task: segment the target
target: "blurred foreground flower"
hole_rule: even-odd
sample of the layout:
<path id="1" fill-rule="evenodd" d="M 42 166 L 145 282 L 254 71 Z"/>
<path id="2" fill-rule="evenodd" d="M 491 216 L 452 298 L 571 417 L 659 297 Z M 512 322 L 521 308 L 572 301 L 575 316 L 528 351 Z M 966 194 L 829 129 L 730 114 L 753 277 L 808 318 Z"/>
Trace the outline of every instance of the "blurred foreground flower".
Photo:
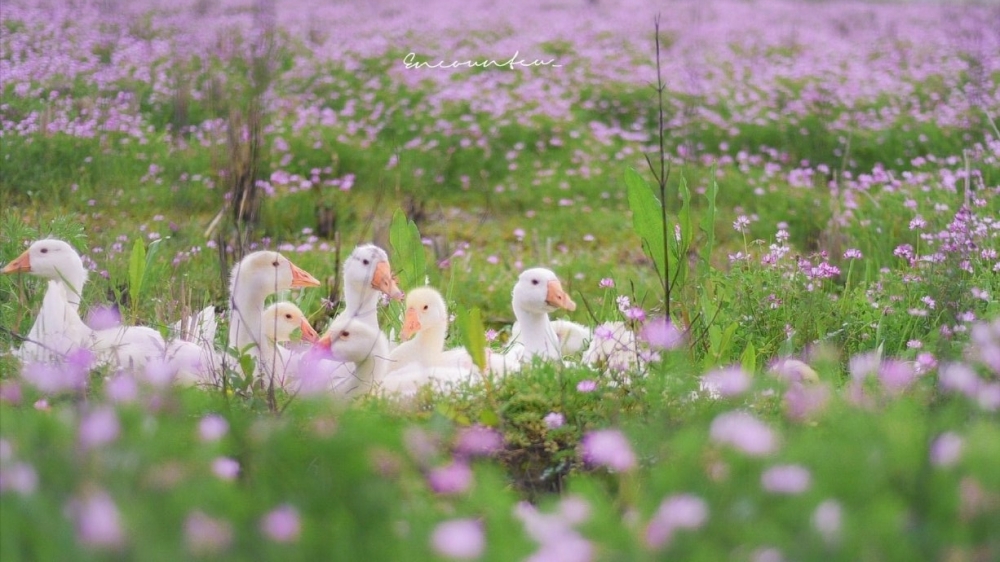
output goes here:
<path id="1" fill-rule="evenodd" d="M 557 511 L 552 514 L 542 514 L 530 503 L 522 501 L 515 506 L 514 515 L 523 522 L 526 533 L 539 543 L 539 549 L 525 560 L 529 562 L 591 562 L 595 557 L 593 545 L 576 531 L 573 526 L 585 522 L 589 516 L 590 506 L 584 499 L 574 496 L 570 496 L 560 501 Z"/>
<path id="2" fill-rule="evenodd" d="M 218 554 L 228 548 L 233 538 L 233 531 L 230 523 L 222 519 L 215 519 L 200 511 L 194 511 L 185 519 L 184 530 L 185 541 L 190 552 L 195 555 L 201 556 Z"/>
<path id="3" fill-rule="evenodd" d="M 240 467 L 239 462 L 229 457 L 218 457 L 213 460 L 211 467 L 213 473 L 222 480 L 233 480 L 239 475 Z"/>
<path id="4" fill-rule="evenodd" d="M 93 489 L 70 501 L 67 511 L 75 525 L 77 537 L 82 544 L 93 547 L 106 548 L 116 548 L 122 546 L 125 540 L 125 535 L 121 525 L 121 519 L 117 506 L 107 492 L 99 489 Z"/>
<path id="5" fill-rule="evenodd" d="M 727 368 L 717 369 L 706 374 L 701 377 L 700 384 L 701 389 L 713 397 L 730 397 L 737 396 L 744 393 L 750 388 L 751 382 L 750 376 L 739 366 L 732 366 Z"/>
<path id="6" fill-rule="evenodd" d="M 473 475 L 471 469 L 465 462 L 459 461 L 454 461 L 446 465 L 432 469 L 428 474 L 427 478 L 430 486 L 433 491 L 439 494 L 455 494 L 465 492 L 472 485 Z"/>
<path id="7" fill-rule="evenodd" d="M 835 500 L 826 500 L 818 505 L 812 516 L 812 523 L 814 527 L 828 544 L 835 543 L 839 538 L 841 528 L 842 510 L 840 503 Z"/>
<path id="8" fill-rule="evenodd" d="M 941 467 L 947 467 L 952 466 L 958 462 L 964 445 L 963 440 L 959 435 L 953 432 L 945 432 L 938 436 L 931 445 L 930 450 L 930 460 L 933 465 Z"/>
<path id="9" fill-rule="evenodd" d="M 229 429 L 229 425 L 225 418 L 217 414 L 210 414 L 205 416 L 200 420 L 198 428 L 200 440 L 204 442 L 212 442 L 217 441 L 226 435 Z"/>
<path id="10" fill-rule="evenodd" d="M 763 488 L 767 491 L 773 493 L 794 495 L 806 491 L 809 487 L 811 483 L 811 474 L 807 469 L 799 465 L 791 464 L 786 465 L 777 465 L 770 468 L 761 475 L 761 483 Z"/>
<path id="11" fill-rule="evenodd" d="M 542 419 L 548 429 L 555 429 L 560 427 L 564 425 L 565 421 L 563 414 L 555 412 L 551 412 Z"/>
<path id="12" fill-rule="evenodd" d="M 501 450 L 503 446 L 503 438 L 501 434 L 495 430 L 481 425 L 477 425 L 469 427 L 463 428 L 459 431 L 456 447 L 456 453 L 462 456 L 486 456 L 491 455 Z"/>
<path id="13" fill-rule="evenodd" d="M 741 411 L 734 411 L 718 415 L 712 422 L 710 428 L 710 436 L 713 441 L 730 445 L 752 456 L 764 456 L 777 450 L 777 437 L 769 426 L 752 415 Z"/>
<path id="14" fill-rule="evenodd" d="M 482 553 L 485 547 L 485 536 L 480 522 L 472 519 L 456 519 L 440 523 L 435 527 L 431 539 L 432 547 L 439 555 L 454 559 L 467 560 L 478 558 Z"/>
<path id="15" fill-rule="evenodd" d="M 660 317 L 651 319 L 645 323 L 640 330 L 640 338 L 646 342 L 652 349 L 675 349 L 683 345 L 684 341 L 684 334 L 668 319 L 664 317 Z"/>
<path id="16" fill-rule="evenodd" d="M 619 472 L 625 472 L 634 468 L 637 463 L 636 456 L 632 450 L 629 442 L 622 432 L 612 429 L 591 431 L 583 437 L 581 444 L 584 460 L 589 463 L 606 467 Z"/>
<path id="17" fill-rule="evenodd" d="M 86 450 L 112 442 L 119 436 L 120 428 L 118 417 L 114 409 L 106 406 L 92 411 L 84 415 L 80 422 L 78 432 L 78 441 L 82 448 Z"/>
<path id="18" fill-rule="evenodd" d="M 298 511 L 292 506 L 287 504 L 278 507 L 266 514 L 261 521 L 260 526 L 261 531 L 272 541 L 285 543 L 297 541 L 301 531 L 301 525 Z"/>
<path id="19" fill-rule="evenodd" d="M 650 547 L 656 549 L 661 548 L 669 543 L 673 536 L 675 530 L 682 529 L 694 530 L 704 525 L 708 518 L 708 507 L 705 501 L 698 497 L 690 494 L 679 494 L 665 498 L 647 526 L 645 537 L 646 544 Z"/>

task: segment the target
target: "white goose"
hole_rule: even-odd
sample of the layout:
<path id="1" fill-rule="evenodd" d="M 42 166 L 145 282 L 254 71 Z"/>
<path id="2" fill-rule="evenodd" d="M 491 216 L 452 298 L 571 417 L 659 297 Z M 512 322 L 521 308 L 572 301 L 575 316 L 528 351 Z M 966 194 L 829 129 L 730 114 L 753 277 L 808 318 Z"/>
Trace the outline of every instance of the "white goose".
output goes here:
<path id="1" fill-rule="evenodd" d="M 54 239 L 44 239 L 35 242 L 24 252 L 4 267 L 0 272 L 6 274 L 22 272 L 39 276 L 49 281 L 42 308 L 29 334 L 29 339 L 17 353 L 23 361 L 60 361 L 74 348 L 86 348 L 95 352 L 99 363 L 132 370 L 140 368 L 163 354 L 165 346 L 162 336 L 154 329 L 137 326 L 122 326 L 94 331 L 84 324 L 79 315 L 79 298 L 88 275 L 78 253 L 66 242 Z"/>
<path id="2" fill-rule="evenodd" d="M 449 323 L 449 314 L 443 297 L 438 291 L 430 287 L 419 287 L 411 291 L 406 298 L 406 308 L 401 336 L 404 342 L 399 344 L 390 354 L 389 373 L 394 372 L 414 363 L 424 367 L 455 367 L 471 369 L 473 365 L 471 357 L 464 348 L 456 348 L 446 351 L 444 349 Z"/>
<path id="3" fill-rule="evenodd" d="M 298 355 L 288 348 L 279 344 L 291 341 L 291 336 L 296 329 L 301 330 L 303 342 L 315 342 L 319 337 L 300 308 L 293 303 L 281 301 L 268 306 L 262 313 L 262 323 L 263 335 L 266 340 L 273 343 L 274 356 L 269 359 L 264 356 L 263 363 L 273 365 L 277 384 L 284 388 L 297 364 Z M 185 386 L 219 386 L 223 371 L 222 354 L 212 347 L 212 340 L 191 341 L 183 340 L 174 340 L 168 344 L 167 356 L 171 365 L 177 372 L 175 381 Z"/>
<path id="4" fill-rule="evenodd" d="M 521 273 L 512 293 L 512 303 L 518 327 L 516 334 L 512 331 L 512 348 L 508 355 L 517 354 L 521 361 L 527 362 L 536 357 L 549 360 L 562 358 L 562 347 L 548 315 L 559 309 L 571 311 L 576 310 L 576 304 L 564 290 L 556 274 L 550 270 L 543 268 L 531 268 Z"/>
<path id="5" fill-rule="evenodd" d="M 275 342 L 266 336 L 263 317 L 265 299 L 271 294 L 294 288 L 317 287 L 321 283 L 279 253 L 271 251 L 258 251 L 248 255 L 233 268 L 230 283 L 231 304 L 229 334 L 229 349 L 241 354 L 247 352 L 255 361 L 254 378 L 277 383 L 277 352 Z"/>
<path id="6" fill-rule="evenodd" d="M 348 320 L 354 320 L 365 325 L 381 339 L 378 346 L 388 348 L 388 340 L 379 328 L 377 309 L 382 294 L 399 301 L 403 296 L 392 274 L 388 256 L 384 250 L 372 244 L 364 244 L 355 248 L 344 262 L 343 270 L 344 309 L 335 318 L 324 334 L 324 341 L 331 341 Z M 352 394 L 365 387 L 352 383 L 357 380 L 355 367 L 340 360 L 334 360 L 311 357 L 308 363 L 308 372 L 299 373 L 307 379 L 305 387 L 311 393 L 323 386 L 339 394 Z"/>
<path id="7" fill-rule="evenodd" d="M 345 317 L 341 317 L 334 320 L 324 335 L 316 344 L 322 348 L 329 349 L 334 360 L 338 362 L 350 362 L 354 368 L 342 363 L 340 376 L 331 383 L 331 390 L 340 395 L 357 395 L 367 393 L 380 381 L 385 377 L 388 367 L 388 357 L 389 353 L 387 340 L 381 332 L 360 319 Z"/>
<path id="8" fill-rule="evenodd" d="M 365 244 L 355 248 L 344 263 L 343 272 L 344 309 L 337 318 L 356 318 L 379 331 L 377 308 L 381 293 L 395 300 L 402 300 L 403 296 L 392 274 L 388 256 L 384 250 L 372 244 Z"/>

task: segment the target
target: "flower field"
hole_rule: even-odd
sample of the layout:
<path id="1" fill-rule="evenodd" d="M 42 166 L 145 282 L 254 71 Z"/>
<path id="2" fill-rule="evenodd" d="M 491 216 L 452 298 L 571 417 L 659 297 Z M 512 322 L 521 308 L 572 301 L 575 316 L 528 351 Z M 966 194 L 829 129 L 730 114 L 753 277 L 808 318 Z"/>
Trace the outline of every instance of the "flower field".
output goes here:
<path id="1" fill-rule="evenodd" d="M 1000 7 L 987 3 L 807 1 L 560 0 L 538 3 L 260 0 L 4 1 L 0 14 L 0 267 L 0 512 L 0 560 L 529 560 L 534 562 L 674 559 L 716 561 L 904 560 L 983 561 L 1000 559 Z M 255 386 L 230 336 L 230 270 L 252 250 L 276 250 L 316 280 L 271 299 L 293 302 L 321 335 L 345 307 L 345 263 L 355 246 L 371 242 L 385 249 L 403 293 L 428 283 L 440 290 L 450 312 L 447 345 L 503 355 L 515 345 L 513 290 L 522 272 L 548 267 L 570 301 L 551 317 L 588 327 L 585 343 L 608 353 L 567 352 L 562 360 L 526 360 L 516 373 L 476 374 L 454 384 L 431 384 L 404 398 L 376 389 L 355 397 Z M 19 359 L 50 285 L 18 261 L 33 240 L 63 239 L 80 255 L 86 274 L 76 297 L 88 330 L 123 323 L 151 328 L 170 341 L 172 322 L 212 305 L 219 328 L 209 345 L 230 355 L 217 386 L 183 387 L 164 362 L 130 370 L 103 364 L 86 348 L 48 362 Z M 376 315 L 390 341 L 407 329 L 403 304 L 384 298 Z"/>

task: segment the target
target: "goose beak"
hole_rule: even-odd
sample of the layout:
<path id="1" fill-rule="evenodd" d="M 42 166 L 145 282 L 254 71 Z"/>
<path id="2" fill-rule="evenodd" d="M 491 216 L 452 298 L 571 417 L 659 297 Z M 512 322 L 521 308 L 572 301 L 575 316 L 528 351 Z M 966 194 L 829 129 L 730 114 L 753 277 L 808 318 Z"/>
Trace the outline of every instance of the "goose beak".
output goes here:
<path id="1" fill-rule="evenodd" d="M 0 272 L 3 274 L 8 274 L 20 272 L 31 272 L 31 267 L 30 260 L 28 251 L 26 251 L 7 264 Z"/>
<path id="2" fill-rule="evenodd" d="M 290 262 L 290 264 L 292 271 L 292 288 L 296 288 L 319 287 L 321 284 L 315 277 Z"/>
<path id="3" fill-rule="evenodd" d="M 317 343 L 319 339 L 319 335 L 311 325 L 307 319 L 303 317 L 300 322 L 300 326 L 303 341 L 310 343 Z"/>
<path id="4" fill-rule="evenodd" d="M 325 349 L 329 349 L 332 344 L 332 333 L 328 331 L 328 332 L 314 342 L 314 345 L 319 346 Z M 305 334 L 305 331 L 302 332 Z"/>
<path id="5" fill-rule="evenodd" d="M 558 308 L 562 308 L 572 312 L 576 309 L 576 304 L 564 290 L 558 280 L 550 280 L 547 285 L 547 289 L 546 304 Z"/>
<path id="6" fill-rule="evenodd" d="M 390 266 L 388 262 L 381 262 L 376 265 L 373 275 L 372 288 L 382 292 L 394 300 L 401 301 L 404 295 L 398 287 L 396 280 L 392 277 Z"/>
<path id="7" fill-rule="evenodd" d="M 400 336 L 402 340 L 408 340 L 421 329 L 421 325 L 419 319 L 416 309 L 411 307 L 406 310 L 404 322 Z"/>

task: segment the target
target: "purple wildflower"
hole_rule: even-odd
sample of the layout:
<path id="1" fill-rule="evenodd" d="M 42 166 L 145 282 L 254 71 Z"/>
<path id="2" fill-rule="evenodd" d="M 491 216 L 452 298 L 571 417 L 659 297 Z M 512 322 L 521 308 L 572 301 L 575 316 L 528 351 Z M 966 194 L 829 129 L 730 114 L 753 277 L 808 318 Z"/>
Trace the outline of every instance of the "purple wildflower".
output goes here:
<path id="1" fill-rule="evenodd" d="M 448 558 L 460 560 L 470 560 L 478 558 L 485 549 L 485 535 L 483 531 L 481 522 L 471 519 L 456 519 L 439 523 L 435 528 L 431 537 L 431 544 L 434 550 L 440 555 Z"/>
<path id="2" fill-rule="evenodd" d="M 603 466 L 619 472 L 626 472 L 634 468 L 638 461 L 625 435 L 618 430 L 608 429 L 593 431 L 586 434 L 581 441 L 584 460 L 592 464 Z"/>
<path id="3" fill-rule="evenodd" d="M 300 535 L 301 529 L 301 524 L 298 511 L 292 506 L 286 504 L 276 508 L 265 515 L 260 522 L 260 529 L 270 540 L 281 543 L 287 543 L 296 541 Z"/>
<path id="4" fill-rule="evenodd" d="M 712 422 L 710 428 L 710 436 L 713 441 L 732 446 L 751 456 L 765 456 L 777 450 L 778 444 L 777 437 L 769 426 L 750 414 L 742 411 L 733 411 L 718 415 Z"/>

